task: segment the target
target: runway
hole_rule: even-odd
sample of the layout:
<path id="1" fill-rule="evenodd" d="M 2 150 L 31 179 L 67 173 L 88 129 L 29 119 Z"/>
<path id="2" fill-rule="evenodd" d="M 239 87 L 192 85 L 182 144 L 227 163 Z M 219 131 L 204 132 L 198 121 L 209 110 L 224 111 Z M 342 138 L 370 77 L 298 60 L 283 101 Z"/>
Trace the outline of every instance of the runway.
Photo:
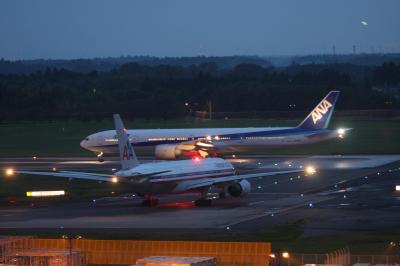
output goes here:
<path id="1" fill-rule="evenodd" d="M 40 206 L 27 204 L 22 206 L 8 205 L 0 206 L 0 228 L 46 228 L 50 229 L 69 228 L 103 228 L 150 229 L 163 228 L 243 230 L 254 230 L 299 219 L 306 219 L 305 232 L 310 235 L 355 229 L 385 227 L 397 225 L 400 218 L 400 195 L 394 189 L 395 185 L 400 182 L 400 155 L 355 155 L 351 156 L 282 156 L 278 157 L 252 156 L 230 159 L 240 171 L 264 171 L 290 169 L 310 164 L 318 168 L 316 176 L 292 175 L 251 179 L 252 191 L 247 197 L 219 199 L 214 201 L 212 206 L 203 208 L 194 207 L 192 201 L 199 196 L 195 194 L 161 197 L 161 205 L 152 209 L 140 206 L 141 199 L 131 194 L 116 195 L 79 201 L 59 201 Z M 98 169 L 109 171 L 118 167 L 118 162 L 114 160 L 101 164 L 90 158 L 14 158 L 0 160 L 1 168 L 11 166 L 16 168 L 48 170 L 54 167 L 65 170 L 85 170 Z M 141 161 L 148 161 L 152 158 L 146 158 Z"/>
<path id="2" fill-rule="evenodd" d="M 400 160 L 400 155 L 341 155 L 309 156 L 284 156 L 246 155 L 248 156 L 228 157 L 226 159 L 233 163 L 237 167 L 242 167 L 255 168 L 267 170 L 279 170 L 295 168 L 305 165 L 314 165 L 320 169 L 353 169 L 372 168 Z M 5 169 L 9 167 L 27 170 L 54 170 L 52 169 L 63 170 L 100 171 L 118 169 L 119 165 L 119 161 L 117 157 L 106 158 L 106 162 L 100 162 L 94 157 L 18 157 L 14 158 L 0 158 L 0 169 Z M 149 162 L 158 161 L 151 157 L 139 157 L 140 161 L 144 163 Z"/>

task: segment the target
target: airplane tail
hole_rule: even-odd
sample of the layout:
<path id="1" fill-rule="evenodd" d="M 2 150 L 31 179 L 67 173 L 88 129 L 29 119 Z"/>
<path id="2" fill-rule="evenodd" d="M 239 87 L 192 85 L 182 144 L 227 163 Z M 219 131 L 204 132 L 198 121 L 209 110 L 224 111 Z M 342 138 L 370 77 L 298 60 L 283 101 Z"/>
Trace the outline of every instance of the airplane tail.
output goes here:
<path id="1" fill-rule="evenodd" d="M 298 128 L 307 129 L 324 129 L 328 127 L 335 105 L 341 91 L 330 91 L 326 96 L 312 111 L 298 126 Z"/>
<path id="2" fill-rule="evenodd" d="M 119 114 L 114 114 L 113 119 L 114 117 L 115 130 L 116 128 L 117 135 L 119 152 L 120 156 L 121 166 L 122 166 L 121 170 L 124 170 L 132 168 L 140 164 L 138 160 L 131 144 L 129 141 L 129 138 L 126 132 L 126 130 L 120 117 Z"/>

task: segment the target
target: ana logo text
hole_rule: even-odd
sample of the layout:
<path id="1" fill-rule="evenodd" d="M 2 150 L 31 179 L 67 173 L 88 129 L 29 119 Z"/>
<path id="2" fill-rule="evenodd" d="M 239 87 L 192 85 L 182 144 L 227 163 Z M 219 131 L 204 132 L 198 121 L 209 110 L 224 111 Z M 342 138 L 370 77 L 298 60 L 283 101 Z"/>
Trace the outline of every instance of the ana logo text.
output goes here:
<path id="1" fill-rule="evenodd" d="M 327 113 L 330 107 L 331 109 L 332 105 L 329 101 L 325 100 L 323 100 L 312 112 L 311 114 L 313 122 L 315 125 L 323 116 L 323 115 Z"/>
<path id="2" fill-rule="evenodd" d="M 124 160 L 129 160 L 134 158 L 132 147 L 129 143 L 129 141 L 127 141 L 126 146 L 125 144 L 122 158 Z"/>

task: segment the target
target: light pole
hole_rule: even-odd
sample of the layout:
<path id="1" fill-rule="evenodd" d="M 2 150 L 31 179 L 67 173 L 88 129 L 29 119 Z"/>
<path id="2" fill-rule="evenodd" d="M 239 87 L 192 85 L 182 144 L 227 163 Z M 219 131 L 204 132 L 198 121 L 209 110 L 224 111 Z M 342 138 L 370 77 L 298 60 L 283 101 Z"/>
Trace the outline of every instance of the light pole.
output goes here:
<path id="1" fill-rule="evenodd" d="M 269 264 L 270 266 L 272 263 L 272 266 L 276 266 L 276 255 L 274 253 L 270 253 L 272 254 L 269 254 L 269 262 L 272 262 L 270 263 Z"/>
<path id="2" fill-rule="evenodd" d="M 287 260 L 287 265 L 289 266 L 290 264 L 290 256 L 289 252 L 285 251 L 286 252 L 282 252 L 281 256 L 282 258 Z"/>
<path id="3" fill-rule="evenodd" d="M 275 266 L 281 266 L 282 260 L 287 260 L 287 265 L 289 266 L 290 264 L 290 253 L 286 251 L 282 251 L 284 252 L 279 252 L 276 254 L 274 253 L 270 253 L 269 255 L 269 259 L 270 265 Z"/>
<path id="4" fill-rule="evenodd" d="M 68 242 L 69 256 L 68 261 L 68 265 L 71 266 L 72 266 L 72 256 L 73 246 L 73 242 L 74 238 L 76 240 L 82 239 L 82 236 L 78 235 L 74 236 L 75 237 L 68 235 L 62 235 L 62 239 L 67 240 Z"/>

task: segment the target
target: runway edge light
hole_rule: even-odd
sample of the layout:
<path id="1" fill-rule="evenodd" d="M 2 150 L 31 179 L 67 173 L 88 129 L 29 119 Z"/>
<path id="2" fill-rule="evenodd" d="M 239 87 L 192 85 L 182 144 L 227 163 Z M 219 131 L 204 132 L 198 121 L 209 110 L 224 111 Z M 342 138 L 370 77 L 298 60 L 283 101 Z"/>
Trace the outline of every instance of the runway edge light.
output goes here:
<path id="1" fill-rule="evenodd" d="M 396 185 L 396 191 L 400 191 L 400 185 Z"/>

